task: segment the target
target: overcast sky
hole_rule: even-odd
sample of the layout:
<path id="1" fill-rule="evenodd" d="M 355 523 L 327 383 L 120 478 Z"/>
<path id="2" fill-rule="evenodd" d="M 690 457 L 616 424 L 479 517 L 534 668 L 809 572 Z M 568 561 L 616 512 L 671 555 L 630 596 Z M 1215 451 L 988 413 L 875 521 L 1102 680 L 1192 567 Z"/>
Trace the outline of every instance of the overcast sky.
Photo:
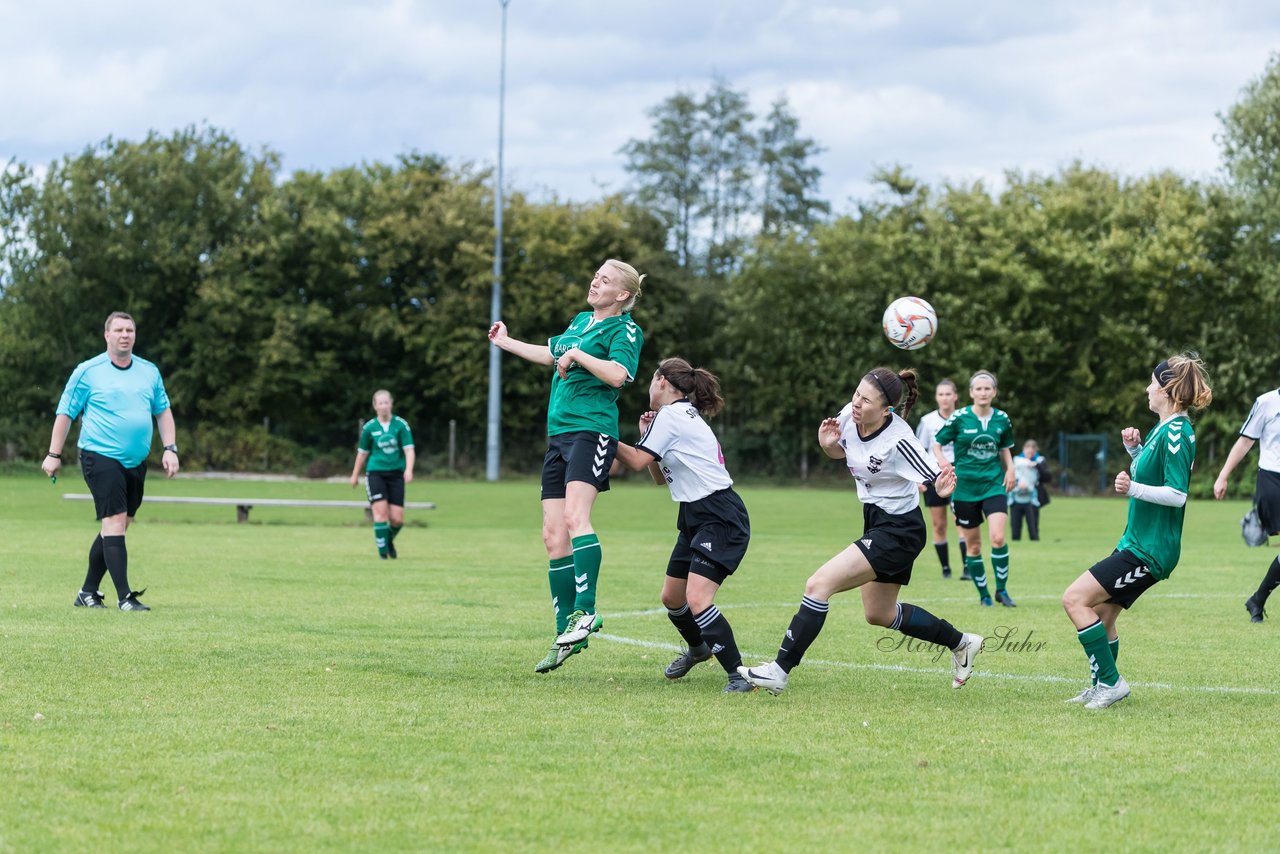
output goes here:
<path id="1" fill-rule="evenodd" d="M 1198 178 L 1214 177 L 1219 169 L 1218 118 L 1280 46 L 1280 3 L 1230 0 L 1219 2 L 1065 2 L 910 0 L 889 3 L 786 0 L 509 0 L 505 163 L 509 187 L 584 201 L 627 185 L 619 147 L 650 132 L 647 110 L 680 89 L 704 93 L 716 74 L 747 94 L 759 114 L 781 93 L 788 97 L 806 135 L 824 145 L 822 194 L 840 212 L 871 193 L 867 178 L 877 166 L 900 163 L 930 182 L 982 179 L 996 188 L 1005 169 L 1051 171 L 1076 158 L 1133 176 L 1167 168 Z M 416 150 L 489 165 L 496 161 L 501 0 L 256 0 L 82 2 L 78 0 L 0 0 L 0 157 L 39 166 L 111 136 L 131 139 L 204 122 L 226 131 L 249 148 L 279 151 L 287 169 L 332 169 Z"/>

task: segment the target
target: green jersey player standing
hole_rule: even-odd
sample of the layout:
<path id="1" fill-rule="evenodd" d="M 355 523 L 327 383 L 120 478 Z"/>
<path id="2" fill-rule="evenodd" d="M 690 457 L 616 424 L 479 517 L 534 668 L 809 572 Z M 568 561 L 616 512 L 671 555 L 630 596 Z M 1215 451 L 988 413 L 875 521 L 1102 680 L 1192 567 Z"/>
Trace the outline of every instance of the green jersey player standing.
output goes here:
<path id="1" fill-rule="evenodd" d="M 1070 700 L 1094 710 L 1108 707 L 1130 695 L 1130 685 L 1119 675 L 1116 663 L 1119 647 L 1116 621 L 1122 610 L 1130 608 L 1141 594 L 1170 575 L 1178 563 L 1189 479 L 1196 453 L 1195 435 L 1186 410 L 1203 408 L 1213 400 L 1205 369 L 1197 354 L 1191 352 L 1162 361 L 1153 372 L 1146 390 L 1150 410 L 1160 419 L 1143 444 L 1137 428 L 1125 428 L 1122 440 L 1133 461 L 1128 472 L 1119 472 L 1114 483 L 1116 492 L 1129 496 L 1127 526 L 1113 553 L 1079 576 L 1063 594 L 1063 607 L 1074 625 L 1090 665 L 1092 685 Z"/>
<path id="2" fill-rule="evenodd" d="M 404 523 L 405 486 L 414 478 L 415 447 L 411 429 L 406 421 L 392 412 L 394 401 L 390 392 L 384 389 L 374 392 L 372 402 L 376 417 L 363 424 L 350 481 L 352 488 L 358 484 L 362 467 L 367 463 L 366 488 L 374 523 L 375 544 L 380 559 L 398 558 L 394 542 Z"/>
<path id="3" fill-rule="evenodd" d="M 591 512 L 598 493 L 609 490 L 609 472 L 618 448 L 618 401 L 621 387 L 635 378 L 644 335 L 630 315 L 644 278 L 630 264 L 607 259 L 594 275 L 586 298 L 591 310 L 579 313 L 564 332 L 540 346 L 511 338 L 500 320 L 488 330 L 491 344 L 537 364 L 553 367 L 547 419 L 548 445 L 542 477 L 543 538 L 549 561 L 549 578 L 556 629 L 555 643 L 534 669 L 541 673 L 556 669 L 570 656 L 587 647 L 589 636 L 604 624 L 596 609 L 596 591 L 601 562 L 601 545 L 591 522 Z"/>
<path id="4" fill-rule="evenodd" d="M 935 435 L 933 451 L 940 465 L 947 464 L 942 447 L 953 443 L 957 484 L 952 499 L 957 525 L 963 533 L 965 545 L 965 572 L 972 578 L 984 607 L 992 605 L 982 558 L 980 527 L 985 517 L 988 523 L 992 567 L 996 576 L 996 599 L 1007 607 L 1016 607 L 1006 589 L 1009 570 L 1009 554 L 1005 536 L 1008 518 L 1007 493 L 1014 487 L 1015 479 L 1011 449 L 1014 443 L 1011 421 L 1006 413 L 991 406 L 997 392 L 997 379 L 990 371 L 979 371 L 971 377 L 969 387 L 972 404 L 955 412 Z"/>

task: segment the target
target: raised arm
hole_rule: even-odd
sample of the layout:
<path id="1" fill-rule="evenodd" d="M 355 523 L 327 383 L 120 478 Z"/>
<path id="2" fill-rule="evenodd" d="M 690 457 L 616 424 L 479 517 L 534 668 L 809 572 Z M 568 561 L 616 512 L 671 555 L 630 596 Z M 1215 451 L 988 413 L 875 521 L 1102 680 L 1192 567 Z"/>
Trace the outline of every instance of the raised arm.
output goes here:
<path id="1" fill-rule="evenodd" d="M 535 364 L 550 365 L 554 362 L 549 347 L 545 345 L 535 345 L 512 338 L 508 334 L 506 326 L 503 322 L 499 321 L 492 325 L 488 333 L 488 338 L 493 345 Z"/>
<path id="2" fill-rule="evenodd" d="M 833 459 L 845 459 L 846 455 L 844 448 L 840 445 L 841 433 L 838 418 L 827 418 L 820 423 L 818 434 L 819 445 L 827 456 Z"/>

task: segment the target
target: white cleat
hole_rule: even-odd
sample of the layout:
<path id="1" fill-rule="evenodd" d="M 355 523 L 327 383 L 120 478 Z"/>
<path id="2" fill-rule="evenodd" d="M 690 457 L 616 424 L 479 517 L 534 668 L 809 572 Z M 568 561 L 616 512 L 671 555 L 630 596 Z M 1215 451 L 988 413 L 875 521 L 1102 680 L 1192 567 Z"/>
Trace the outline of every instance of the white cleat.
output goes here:
<path id="1" fill-rule="evenodd" d="M 983 636 L 972 633 L 963 633 L 961 643 L 953 652 L 953 688 L 961 688 L 971 676 L 976 656 L 983 650 L 984 642 Z"/>
<path id="2" fill-rule="evenodd" d="M 780 694 L 786 687 L 789 675 L 774 660 L 751 668 L 744 666 L 738 666 L 737 671 L 748 683 L 758 688 L 762 688 L 775 696 Z"/>
<path id="3" fill-rule="evenodd" d="M 1096 682 L 1082 691 L 1077 695 L 1070 698 L 1064 701 L 1066 703 L 1088 703 L 1092 698 L 1096 688 Z"/>
<path id="4" fill-rule="evenodd" d="M 1091 699 L 1086 703 L 1085 708 L 1092 710 L 1104 709 L 1126 698 L 1130 693 L 1130 687 L 1123 677 L 1120 677 L 1114 686 L 1107 686 L 1100 682 L 1096 685 Z"/>

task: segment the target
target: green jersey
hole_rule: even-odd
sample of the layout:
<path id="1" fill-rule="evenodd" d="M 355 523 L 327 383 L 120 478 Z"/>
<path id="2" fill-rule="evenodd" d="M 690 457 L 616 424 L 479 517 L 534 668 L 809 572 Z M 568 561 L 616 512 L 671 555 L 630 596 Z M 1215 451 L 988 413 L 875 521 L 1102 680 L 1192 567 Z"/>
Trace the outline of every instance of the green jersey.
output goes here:
<path id="1" fill-rule="evenodd" d="M 1166 579 L 1177 565 L 1180 555 L 1180 543 L 1186 505 L 1176 507 L 1156 504 L 1130 497 L 1126 529 L 1116 548 L 1120 550 L 1127 549 L 1144 560 L 1156 578 Z M 1141 450 L 1130 466 L 1130 475 L 1133 482 L 1158 487 L 1166 486 L 1187 493 L 1196 450 L 1194 431 L 1187 415 L 1179 413 L 1160 423 L 1148 436 Z"/>
<path id="2" fill-rule="evenodd" d="M 600 433 L 615 439 L 619 437 L 617 404 L 621 391 L 600 380 L 582 366 L 574 365 L 563 380 L 554 368 L 548 408 L 547 425 L 548 437 L 581 430 Z M 589 355 L 621 365 L 627 371 L 627 382 L 634 381 L 643 342 L 643 333 L 627 313 L 595 321 L 590 310 L 578 314 L 562 334 L 549 339 L 548 344 L 552 357 L 557 360 L 569 349 L 575 347 Z"/>
<path id="3" fill-rule="evenodd" d="M 403 471 L 407 465 L 403 449 L 414 447 L 414 443 L 409 425 L 402 418 L 393 415 L 389 424 L 384 425 L 376 418 L 370 420 L 363 426 L 358 444 L 358 449 L 369 454 L 367 471 Z"/>
<path id="4" fill-rule="evenodd" d="M 970 405 L 956 411 L 936 433 L 934 440 L 938 445 L 954 444 L 954 464 L 957 480 L 952 501 L 977 502 L 993 496 L 1005 494 L 1004 481 L 1005 470 L 1001 457 L 1001 450 L 1012 448 L 1014 443 L 1011 421 L 1004 411 L 994 408 L 984 420 L 974 413 Z"/>

